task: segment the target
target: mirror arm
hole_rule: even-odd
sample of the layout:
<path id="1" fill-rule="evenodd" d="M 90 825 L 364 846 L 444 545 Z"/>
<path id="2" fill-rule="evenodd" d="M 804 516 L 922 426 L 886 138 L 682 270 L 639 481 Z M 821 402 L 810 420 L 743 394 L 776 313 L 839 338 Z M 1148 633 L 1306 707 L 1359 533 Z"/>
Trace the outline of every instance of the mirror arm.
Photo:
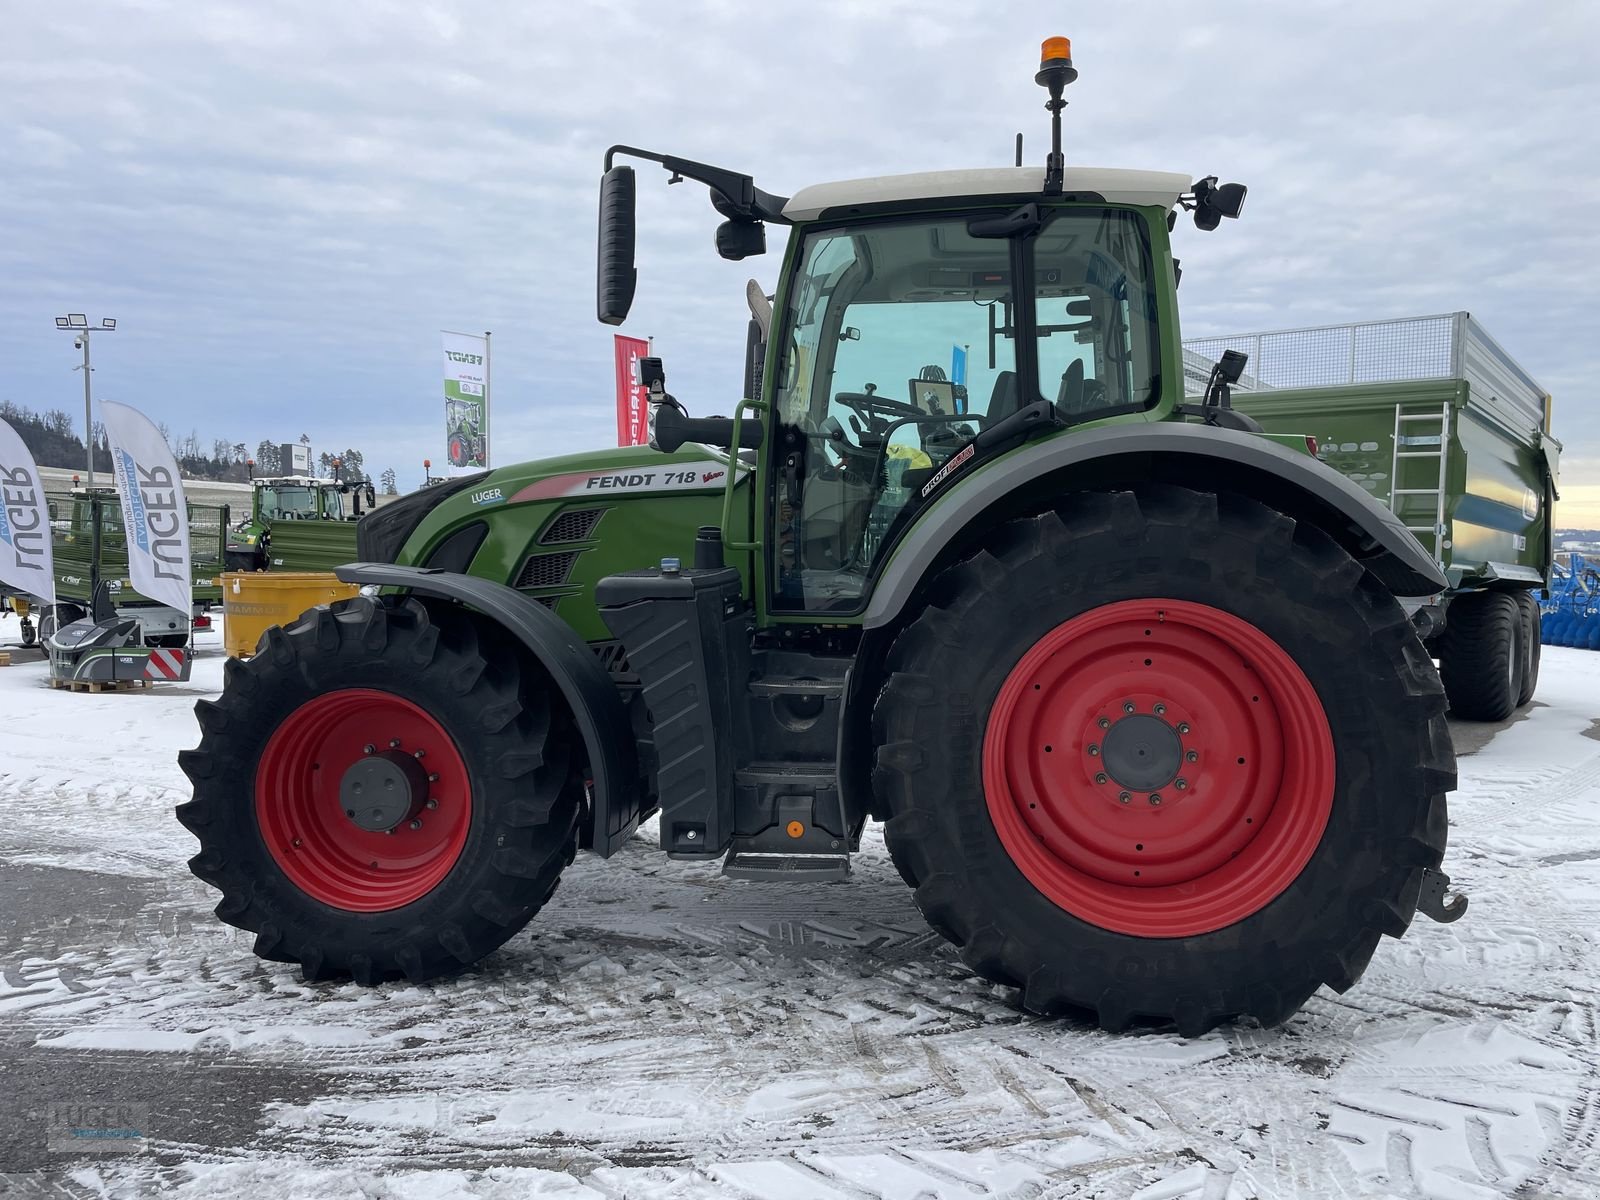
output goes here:
<path id="1" fill-rule="evenodd" d="M 611 170 L 615 156 L 623 155 L 657 163 L 672 173 L 675 182 L 678 178 L 689 178 L 705 184 L 720 195 L 738 215 L 749 219 L 783 222 L 782 210 L 789 198 L 772 194 L 756 187 L 751 176 L 691 160 L 619 144 L 610 147 L 605 154 L 605 170 Z"/>

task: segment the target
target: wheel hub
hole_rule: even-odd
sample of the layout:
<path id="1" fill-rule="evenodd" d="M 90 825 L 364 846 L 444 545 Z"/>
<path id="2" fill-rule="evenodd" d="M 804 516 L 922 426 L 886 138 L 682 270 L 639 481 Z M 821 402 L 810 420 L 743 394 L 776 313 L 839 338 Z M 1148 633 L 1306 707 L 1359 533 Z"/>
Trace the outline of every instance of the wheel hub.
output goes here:
<path id="1" fill-rule="evenodd" d="M 344 815 L 359 828 L 371 832 L 388 832 L 415 818 L 425 805 L 428 798 L 428 774 L 413 754 L 391 749 L 362 758 L 349 766 L 341 778 L 339 796 Z"/>
<path id="2" fill-rule="evenodd" d="M 1106 732 L 1099 756 L 1110 779 L 1120 787 L 1134 791 L 1147 791 L 1164 787 L 1176 778 L 1182 761 L 1182 745 L 1176 729 L 1158 716 L 1138 714 L 1123 717 Z"/>

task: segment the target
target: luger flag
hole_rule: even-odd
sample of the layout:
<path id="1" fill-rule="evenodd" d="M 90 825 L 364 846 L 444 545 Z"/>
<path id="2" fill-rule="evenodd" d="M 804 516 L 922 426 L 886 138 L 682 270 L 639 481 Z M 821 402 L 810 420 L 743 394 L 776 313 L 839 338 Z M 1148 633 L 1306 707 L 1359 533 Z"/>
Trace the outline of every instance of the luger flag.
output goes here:
<path id="1" fill-rule="evenodd" d="M 51 529 L 44 489 L 34 460 L 21 438 L 7 422 L 0 418 L 0 584 L 53 605 L 55 599 L 55 578 L 53 570 Z"/>
<path id="2" fill-rule="evenodd" d="M 129 572 L 134 591 L 189 615 L 192 609 L 190 546 L 186 496 L 172 451 L 157 427 L 135 408 L 102 400 L 101 409 L 111 447 L 116 483 L 121 503 L 128 546 Z"/>
<path id="3" fill-rule="evenodd" d="M 646 389 L 639 383 L 638 361 L 649 354 L 649 344 L 647 340 L 614 334 L 614 349 L 616 378 L 617 434 L 619 446 L 642 445 L 649 441 Z"/>

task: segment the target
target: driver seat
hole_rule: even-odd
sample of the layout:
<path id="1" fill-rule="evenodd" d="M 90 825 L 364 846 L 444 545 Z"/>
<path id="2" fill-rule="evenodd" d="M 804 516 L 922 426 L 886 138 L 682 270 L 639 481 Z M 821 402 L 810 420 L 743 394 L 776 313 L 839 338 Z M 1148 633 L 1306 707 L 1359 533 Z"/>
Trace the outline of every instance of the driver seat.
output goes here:
<path id="1" fill-rule="evenodd" d="M 1022 403 L 1016 372 L 1007 370 L 997 375 L 986 412 L 982 418 L 983 424 L 990 425 L 1016 412 Z"/>

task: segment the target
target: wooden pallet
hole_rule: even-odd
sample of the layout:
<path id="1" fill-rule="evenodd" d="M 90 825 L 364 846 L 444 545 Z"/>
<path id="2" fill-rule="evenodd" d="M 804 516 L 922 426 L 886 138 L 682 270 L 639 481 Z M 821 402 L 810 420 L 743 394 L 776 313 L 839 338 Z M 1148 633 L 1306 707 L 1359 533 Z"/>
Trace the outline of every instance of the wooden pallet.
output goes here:
<path id="1" fill-rule="evenodd" d="M 0 650 L 0 667 L 11 666 L 11 655 L 9 651 Z"/>
<path id="2" fill-rule="evenodd" d="M 100 694 L 105 692 L 129 691 L 150 688 L 152 681 L 147 679 L 121 680 L 83 680 L 50 678 L 50 686 L 54 689 L 62 689 L 93 694 Z"/>

